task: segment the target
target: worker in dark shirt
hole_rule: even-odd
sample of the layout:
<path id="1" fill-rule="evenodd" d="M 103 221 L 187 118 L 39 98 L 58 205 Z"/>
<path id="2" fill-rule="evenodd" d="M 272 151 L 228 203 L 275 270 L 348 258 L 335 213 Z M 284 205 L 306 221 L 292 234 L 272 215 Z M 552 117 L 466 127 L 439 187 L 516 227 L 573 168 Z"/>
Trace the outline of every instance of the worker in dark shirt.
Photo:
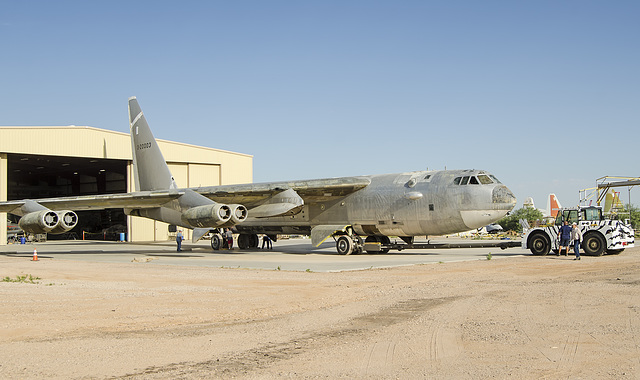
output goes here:
<path id="1" fill-rule="evenodd" d="M 571 238 L 571 232 L 572 228 L 568 225 L 568 221 L 565 220 L 558 233 L 558 239 L 560 240 L 559 249 L 557 256 L 561 254 L 563 248 L 566 248 L 565 252 L 565 256 L 568 256 L 568 254 Z"/>
<path id="2" fill-rule="evenodd" d="M 178 230 L 176 237 L 177 249 L 178 252 L 182 251 L 181 246 L 182 241 L 184 240 L 184 236 L 183 235 L 182 230 Z"/>
<path id="3" fill-rule="evenodd" d="M 267 248 L 268 249 L 272 249 L 272 241 L 269 236 L 265 234 L 263 237 L 262 244 L 262 249 L 265 249 L 265 244 Z"/>

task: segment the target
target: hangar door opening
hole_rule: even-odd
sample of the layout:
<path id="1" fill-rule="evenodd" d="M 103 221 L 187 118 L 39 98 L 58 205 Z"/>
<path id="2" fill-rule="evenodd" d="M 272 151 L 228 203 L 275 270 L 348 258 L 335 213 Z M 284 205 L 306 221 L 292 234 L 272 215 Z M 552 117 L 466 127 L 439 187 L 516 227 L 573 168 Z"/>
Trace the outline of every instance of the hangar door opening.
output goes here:
<path id="1" fill-rule="evenodd" d="M 126 177 L 127 160 L 120 160 L 20 154 L 7 154 L 7 199 L 9 200 L 88 195 L 111 193 L 125 193 L 127 188 Z M 84 231 L 86 239 L 99 240 L 118 240 L 120 233 L 127 231 L 127 220 L 123 209 L 109 209 L 94 211 L 78 211 L 78 225 L 67 233 L 58 235 L 48 234 L 47 239 L 55 240 L 66 239 L 82 239 Z M 17 223 L 19 218 L 8 213 L 10 223 Z"/>

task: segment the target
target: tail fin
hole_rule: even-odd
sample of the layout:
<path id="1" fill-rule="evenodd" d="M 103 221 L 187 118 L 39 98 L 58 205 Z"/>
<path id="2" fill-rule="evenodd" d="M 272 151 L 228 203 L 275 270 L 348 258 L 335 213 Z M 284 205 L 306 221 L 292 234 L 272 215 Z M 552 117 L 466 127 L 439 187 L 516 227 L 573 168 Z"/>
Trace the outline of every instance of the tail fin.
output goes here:
<path id="1" fill-rule="evenodd" d="M 129 102 L 130 127 L 135 183 L 137 191 L 162 190 L 177 188 L 173 177 L 160 150 L 141 109 L 137 101 L 136 97 L 130 97 Z"/>
<path id="2" fill-rule="evenodd" d="M 523 203 L 523 207 L 525 207 L 535 209 L 535 206 L 534 201 L 532 197 L 527 197 Z"/>
<path id="3" fill-rule="evenodd" d="M 560 203 L 555 194 L 551 193 L 553 194 L 549 194 L 547 206 L 547 210 L 548 210 L 550 216 L 555 218 L 561 208 L 561 207 Z"/>

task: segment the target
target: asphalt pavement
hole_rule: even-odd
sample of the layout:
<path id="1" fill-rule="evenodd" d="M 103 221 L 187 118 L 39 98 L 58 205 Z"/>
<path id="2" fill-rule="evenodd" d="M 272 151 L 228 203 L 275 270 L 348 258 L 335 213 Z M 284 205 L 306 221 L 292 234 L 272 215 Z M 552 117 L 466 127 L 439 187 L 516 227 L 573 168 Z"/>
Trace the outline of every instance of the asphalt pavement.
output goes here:
<path id="1" fill-rule="evenodd" d="M 254 249 L 242 250 L 237 248 L 230 250 L 212 251 L 208 240 L 195 243 L 183 242 L 183 252 L 177 252 L 175 242 L 136 243 L 92 241 L 56 241 L 0 246 L 0 255 L 23 260 L 32 260 L 35 249 L 39 260 L 78 260 L 95 262 L 130 263 L 149 265 L 171 265 L 279 270 L 322 272 L 348 271 L 458 261 L 482 260 L 525 255 L 530 255 L 529 251 L 516 247 L 503 250 L 497 247 L 473 248 L 460 248 L 414 249 L 382 253 L 342 256 L 337 254 L 334 241 L 330 240 L 317 248 L 312 246 L 310 239 L 301 239 L 279 240 L 273 244 L 273 250 Z M 459 243 L 474 242 L 474 239 L 440 238 L 430 242 L 439 243 Z"/>

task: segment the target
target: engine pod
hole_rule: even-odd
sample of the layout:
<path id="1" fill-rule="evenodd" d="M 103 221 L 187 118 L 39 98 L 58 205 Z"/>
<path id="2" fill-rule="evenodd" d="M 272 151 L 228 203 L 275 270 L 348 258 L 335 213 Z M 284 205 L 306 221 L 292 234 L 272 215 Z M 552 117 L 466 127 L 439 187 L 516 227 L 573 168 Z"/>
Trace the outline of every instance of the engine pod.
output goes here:
<path id="1" fill-rule="evenodd" d="M 29 213 L 23 216 L 20 220 L 18 224 L 23 231 L 36 234 L 43 233 L 48 233 L 57 227 L 60 219 L 57 213 L 51 210 L 42 210 Z"/>
<path id="2" fill-rule="evenodd" d="M 59 223 L 55 228 L 50 231 L 50 233 L 55 234 L 60 234 L 68 231 L 72 229 L 77 225 L 78 219 L 76 212 L 66 210 L 68 211 L 59 211 L 57 212 L 59 219 Z"/>
<path id="3" fill-rule="evenodd" d="M 232 213 L 229 206 L 222 204 L 215 203 L 213 204 L 193 207 L 183 212 L 182 219 L 188 224 L 194 227 L 215 227 L 227 223 L 231 218 Z"/>

